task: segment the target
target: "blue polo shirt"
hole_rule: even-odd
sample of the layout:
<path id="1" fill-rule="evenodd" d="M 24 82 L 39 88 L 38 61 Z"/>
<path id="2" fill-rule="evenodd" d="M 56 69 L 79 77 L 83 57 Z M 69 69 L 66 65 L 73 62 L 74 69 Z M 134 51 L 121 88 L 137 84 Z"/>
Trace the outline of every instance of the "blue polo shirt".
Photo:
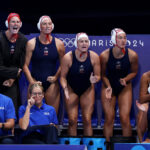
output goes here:
<path id="1" fill-rule="evenodd" d="M 37 106 L 33 105 L 30 110 L 30 115 L 29 126 L 38 125 L 47 125 L 51 123 L 53 123 L 57 125 L 58 123 L 57 117 L 54 107 L 48 105 L 43 102 L 41 107 L 39 109 Z M 20 106 L 19 111 L 19 119 L 23 117 L 25 113 L 27 105 L 27 104 Z"/>
<path id="2" fill-rule="evenodd" d="M 0 123 L 5 123 L 7 119 L 16 119 L 16 117 L 14 105 L 11 98 L 8 97 L 4 95 L 0 94 Z M 11 130 L 5 130 L 3 131 L 0 127 L 0 136 L 9 135 L 13 134 L 12 133 Z"/>

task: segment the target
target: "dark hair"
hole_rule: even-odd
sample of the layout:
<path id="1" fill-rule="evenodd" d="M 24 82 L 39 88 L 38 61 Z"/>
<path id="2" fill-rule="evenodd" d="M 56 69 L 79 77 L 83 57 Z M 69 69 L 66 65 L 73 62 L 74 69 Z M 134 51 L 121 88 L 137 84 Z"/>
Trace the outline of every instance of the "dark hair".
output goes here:
<path id="1" fill-rule="evenodd" d="M 42 85 L 38 83 L 35 83 L 29 86 L 29 93 L 32 94 L 32 92 L 35 87 L 39 87 L 42 91 L 43 93 L 44 91 L 43 86 Z"/>

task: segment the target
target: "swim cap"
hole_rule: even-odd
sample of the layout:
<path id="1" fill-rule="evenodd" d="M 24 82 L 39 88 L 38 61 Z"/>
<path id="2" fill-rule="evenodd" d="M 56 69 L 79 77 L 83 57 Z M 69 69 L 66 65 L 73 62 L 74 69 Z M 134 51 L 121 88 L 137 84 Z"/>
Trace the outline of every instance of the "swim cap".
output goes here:
<path id="1" fill-rule="evenodd" d="M 40 26 L 43 21 L 48 18 L 51 19 L 49 16 L 45 15 L 43 16 L 41 16 L 38 23 L 37 24 L 38 31 L 39 29 L 41 32 L 41 27 Z M 52 31 L 54 28 L 54 24 L 52 22 Z"/>
<path id="2" fill-rule="evenodd" d="M 6 27 L 8 28 L 8 25 L 11 19 L 11 18 L 15 17 L 19 17 L 17 18 L 19 19 L 21 23 L 20 28 L 22 25 L 22 23 L 20 17 L 18 13 L 10 13 L 8 16 L 6 21 L 5 22 Z"/>
<path id="3" fill-rule="evenodd" d="M 89 41 L 88 35 L 86 33 L 82 32 L 77 34 L 74 42 L 74 45 L 77 49 L 77 41 L 84 37 L 86 37 L 88 40 Z M 89 44 L 90 44 L 90 43 L 89 42 Z"/>
<path id="4" fill-rule="evenodd" d="M 111 40 L 114 45 L 116 45 L 117 41 L 116 40 L 118 35 L 124 33 L 125 33 L 122 29 L 118 28 L 116 28 L 112 30 L 111 33 Z"/>

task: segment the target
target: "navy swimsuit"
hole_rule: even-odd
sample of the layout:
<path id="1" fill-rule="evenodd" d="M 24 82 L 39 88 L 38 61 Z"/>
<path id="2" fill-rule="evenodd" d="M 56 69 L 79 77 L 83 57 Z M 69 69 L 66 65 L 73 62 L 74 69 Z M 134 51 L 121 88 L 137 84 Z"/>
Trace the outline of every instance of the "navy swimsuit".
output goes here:
<path id="1" fill-rule="evenodd" d="M 72 51 L 73 60 L 72 61 L 72 65 L 69 70 L 67 77 L 67 79 L 68 83 L 75 93 L 79 96 L 81 96 L 91 85 L 90 80 L 90 76 L 93 71 L 93 67 L 91 63 L 90 57 L 90 53 L 88 50 L 88 55 L 87 59 L 83 62 L 78 61 L 75 55 L 75 51 Z"/>
<path id="2" fill-rule="evenodd" d="M 122 58 L 118 58 L 120 59 L 114 57 L 113 55 L 112 48 L 111 48 L 109 53 L 109 57 L 107 65 L 107 73 L 106 73 L 112 88 L 114 96 L 115 95 L 117 97 L 124 87 L 124 86 L 121 85 L 119 80 L 121 79 L 119 78 L 123 78 L 129 74 L 131 65 L 129 59 L 128 53 L 128 49 L 126 48 L 125 54 Z"/>
<path id="3" fill-rule="evenodd" d="M 36 39 L 35 51 L 34 49 L 31 60 L 32 66 L 31 72 L 33 79 L 34 77 L 37 81 L 41 81 L 44 88 L 44 92 L 50 86 L 50 82 L 46 81 L 48 76 L 54 76 L 57 70 L 57 61 L 59 60 L 59 56 L 57 50 L 54 36 L 50 44 L 43 44 L 40 42 L 38 36 Z"/>

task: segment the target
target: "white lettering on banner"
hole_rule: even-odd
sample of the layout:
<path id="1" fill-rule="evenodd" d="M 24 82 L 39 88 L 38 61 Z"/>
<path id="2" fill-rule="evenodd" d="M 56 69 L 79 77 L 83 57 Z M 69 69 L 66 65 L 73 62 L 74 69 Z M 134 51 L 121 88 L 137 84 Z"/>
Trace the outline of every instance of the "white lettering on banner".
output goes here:
<path id="1" fill-rule="evenodd" d="M 106 47 L 109 46 L 107 47 L 112 46 L 114 45 L 112 43 L 111 40 L 96 39 L 92 39 L 91 41 L 90 39 L 90 47 Z M 144 47 L 144 41 L 140 39 L 140 40 L 133 39 L 135 40 L 130 41 L 132 40 L 127 40 L 127 46 L 138 47 Z M 58 38 L 64 43 L 65 47 L 69 47 L 70 48 L 74 47 L 74 42 L 75 38 Z"/>
<path id="2" fill-rule="evenodd" d="M 143 47 L 144 47 L 144 42 L 141 40 L 139 40 L 139 44 Z"/>
<path id="3" fill-rule="evenodd" d="M 96 40 L 92 40 L 92 43 L 91 41 L 89 42 L 93 44 L 90 45 L 92 46 L 96 46 Z"/>
<path id="4" fill-rule="evenodd" d="M 103 40 L 99 40 L 99 46 L 103 46 Z"/>
<path id="5" fill-rule="evenodd" d="M 99 48 L 101 45 L 102 47 L 107 46 L 113 46 L 113 45 L 111 41 L 112 40 L 99 40 L 98 44 Z"/>
<path id="6" fill-rule="evenodd" d="M 144 42 L 141 40 L 133 40 L 131 41 L 127 40 L 127 46 L 140 47 L 138 46 L 144 47 Z"/>
<path id="7" fill-rule="evenodd" d="M 132 43 L 128 40 L 127 39 L 127 44 L 125 45 L 130 46 L 131 44 Z"/>
<path id="8" fill-rule="evenodd" d="M 137 47 L 137 40 L 133 40 L 133 47 Z"/>

